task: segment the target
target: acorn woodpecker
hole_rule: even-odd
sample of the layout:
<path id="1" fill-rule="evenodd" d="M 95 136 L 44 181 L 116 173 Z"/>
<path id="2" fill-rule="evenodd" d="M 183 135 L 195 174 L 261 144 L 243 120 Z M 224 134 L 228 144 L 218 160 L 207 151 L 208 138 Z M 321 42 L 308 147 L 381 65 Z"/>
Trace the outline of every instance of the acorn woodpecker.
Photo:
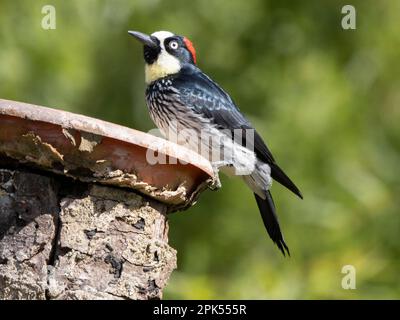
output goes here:
<path id="1" fill-rule="evenodd" d="M 146 93 L 146 100 L 152 119 L 163 134 L 170 140 L 171 132 L 179 135 L 185 131 L 178 143 L 183 144 L 197 151 L 206 145 L 208 155 L 216 150 L 222 152 L 223 156 L 217 159 L 211 158 L 210 160 L 214 167 L 217 182 L 219 186 L 218 172 L 220 168 L 232 173 L 232 168 L 236 170 L 253 192 L 268 234 L 285 256 L 285 251 L 290 255 L 288 247 L 285 242 L 279 225 L 274 203 L 269 190 L 273 179 L 286 187 L 302 199 L 302 194 L 296 186 L 277 164 L 273 156 L 261 137 L 240 111 L 229 95 L 217 84 L 197 67 L 195 50 L 193 44 L 185 37 L 165 31 L 160 31 L 147 35 L 133 30 L 128 33 L 144 44 L 145 78 L 147 86 Z M 193 139 L 194 135 L 202 138 L 204 133 L 213 140 L 211 144 L 207 139 Z M 243 133 L 239 139 L 233 137 L 238 131 Z"/>

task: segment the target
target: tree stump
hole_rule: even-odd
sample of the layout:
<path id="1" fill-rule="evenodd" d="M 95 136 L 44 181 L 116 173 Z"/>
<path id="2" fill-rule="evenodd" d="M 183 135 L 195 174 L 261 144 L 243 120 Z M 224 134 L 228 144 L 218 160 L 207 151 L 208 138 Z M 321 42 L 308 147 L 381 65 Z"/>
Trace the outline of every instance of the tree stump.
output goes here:
<path id="1" fill-rule="evenodd" d="M 57 110 L 10 101 L 0 100 L 0 299 L 159 299 L 171 273 L 176 267 L 176 251 L 168 245 L 168 230 L 167 213 L 185 209 L 194 204 L 200 192 L 212 184 L 212 169 L 208 162 L 187 150 L 161 139 L 137 131 L 94 119 Z M 182 159 L 186 163 L 164 164 L 149 164 L 146 157 L 149 148 L 171 159 Z"/>

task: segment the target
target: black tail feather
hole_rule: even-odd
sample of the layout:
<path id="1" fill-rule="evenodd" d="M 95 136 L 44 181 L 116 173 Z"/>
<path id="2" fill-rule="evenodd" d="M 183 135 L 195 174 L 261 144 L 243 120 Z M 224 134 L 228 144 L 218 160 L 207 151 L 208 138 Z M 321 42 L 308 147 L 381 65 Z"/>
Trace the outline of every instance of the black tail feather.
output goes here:
<path id="1" fill-rule="evenodd" d="M 254 194 L 261 214 L 264 225 L 270 237 L 273 241 L 278 247 L 285 257 L 285 250 L 289 257 L 290 255 L 289 249 L 284 240 L 279 224 L 275 209 L 275 206 L 270 191 L 267 191 L 267 195 L 265 200 L 256 194 Z"/>

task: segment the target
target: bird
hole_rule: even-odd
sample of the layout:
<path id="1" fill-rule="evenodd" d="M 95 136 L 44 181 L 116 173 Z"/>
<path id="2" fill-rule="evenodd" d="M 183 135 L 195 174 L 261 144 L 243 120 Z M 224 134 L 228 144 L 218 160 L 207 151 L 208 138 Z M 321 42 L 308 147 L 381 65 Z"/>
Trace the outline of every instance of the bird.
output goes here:
<path id="1" fill-rule="evenodd" d="M 193 44 L 187 37 L 167 31 L 158 31 L 149 35 L 138 31 L 127 32 L 142 44 L 145 65 L 146 101 L 151 118 L 162 134 L 168 138 L 174 133 L 180 136 L 180 143 L 198 152 L 200 148 L 206 147 L 205 155 L 209 155 L 215 151 L 224 154 L 219 158 L 210 160 L 213 166 L 217 189 L 221 186 L 218 174 L 220 169 L 230 174 L 240 175 L 253 193 L 261 215 L 263 223 L 269 236 L 283 254 L 290 256 L 290 252 L 281 230 L 270 188 L 273 180 L 277 181 L 303 200 L 302 194 L 298 188 L 279 166 L 265 142 L 249 121 L 242 113 L 228 93 L 198 67 L 197 62 L 196 51 Z M 205 132 L 208 137 L 216 138 L 211 143 L 201 142 L 192 138 L 196 135 L 201 137 Z M 238 132 L 243 133 L 237 140 L 232 136 Z"/>

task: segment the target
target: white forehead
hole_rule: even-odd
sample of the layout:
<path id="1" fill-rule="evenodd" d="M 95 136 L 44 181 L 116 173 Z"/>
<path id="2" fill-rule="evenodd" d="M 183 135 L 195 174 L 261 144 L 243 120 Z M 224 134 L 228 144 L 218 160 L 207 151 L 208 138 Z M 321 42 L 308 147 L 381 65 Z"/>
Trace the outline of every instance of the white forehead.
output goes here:
<path id="1" fill-rule="evenodd" d="M 160 40 L 161 43 L 163 43 L 163 41 L 167 38 L 174 36 L 174 34 L 168 31 L 158 31 L 151 34 L 151 36 L 153 36 Z"/>

